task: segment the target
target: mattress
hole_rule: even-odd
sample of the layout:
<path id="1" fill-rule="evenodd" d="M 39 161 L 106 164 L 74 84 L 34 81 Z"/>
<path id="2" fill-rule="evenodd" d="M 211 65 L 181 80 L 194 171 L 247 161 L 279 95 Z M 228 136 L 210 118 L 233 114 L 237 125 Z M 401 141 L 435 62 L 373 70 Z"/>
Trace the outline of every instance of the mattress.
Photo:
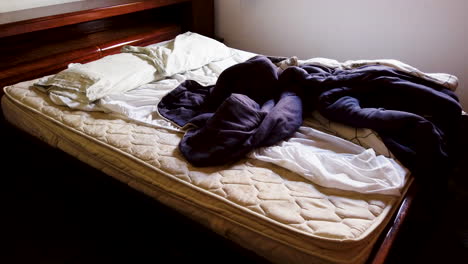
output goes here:
<path id="1" fill-rule="evenodd" d="M 33 80 L 6 87 L 2 105 L 4 115 L 9 122 L 51 145 L 64 151 L 84 162 L 175 209 L 231 240 L 276 263 L 365 263 L 376 241 L 404 196 L 395 196 L 372 194 L 364 194 L 320 187 L 287 170 L 271 164 L 247 158 L 230 165 L 202 168 L 193 167 L 183 159 L 177 147 L 178 143 L 183 135 L 175 131 L 145 125 L 117 118 L 104 113 L 77 111 L 53 104 L 47 96 L 31 87 Z M 405 191 L 410 183 L 409 179 Z"/>

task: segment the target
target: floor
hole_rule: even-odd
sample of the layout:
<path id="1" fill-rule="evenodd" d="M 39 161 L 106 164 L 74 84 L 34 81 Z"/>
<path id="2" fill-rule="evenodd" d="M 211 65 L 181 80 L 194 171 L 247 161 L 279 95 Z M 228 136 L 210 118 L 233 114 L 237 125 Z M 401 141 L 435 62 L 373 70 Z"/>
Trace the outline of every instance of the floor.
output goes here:
<path id="1" fill-rule="evenodd" d="M 48 152 L 40 145 L 25 140 L 18 143 L 5 142 L 3 146 L 4 151 L 8 150 L 9 155 L 2 160 L 1 211 L 2 221 L 1 236 L 6 245 L 0 255 L 0 263 L 164 263 L 168 262 L 183 263 L 219 263 L 220 257 L 234 263 L 268 263 L 266 260 L 222 238 L 201 226 L 188 220 L 174 211 L 159 204 L 153 200 L 102 174 L 97 176 L 94 169 L 83 166 L 72 158 L 62 155 L 58 151 Z M 466 186 L 453 182 L 451 187 L 453 191 L 448 199 L 451 205 L 446 207 L 435 225 L 424 213 L 414 215 L 403 230 L 395 247 L 392 251 L 387 263 L 443 263 L 464 264 L 468 263 L 468 196 Z M 1 127 L 3 138 L 9 138 L 17 133 Z M 422 232 L 422 227 L 431 226 L 432 233 Z M 24 151 L 34 158 L 25 159 Z"/>

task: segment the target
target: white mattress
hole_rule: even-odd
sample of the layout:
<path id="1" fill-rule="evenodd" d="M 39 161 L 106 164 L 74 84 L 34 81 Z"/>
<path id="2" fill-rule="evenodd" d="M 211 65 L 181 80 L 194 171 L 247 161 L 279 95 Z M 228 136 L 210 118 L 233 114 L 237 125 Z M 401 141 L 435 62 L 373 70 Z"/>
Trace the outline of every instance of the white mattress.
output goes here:
<path id="1" fill-rule="evenodd" d="M 168 205 L 243 246 L 276 263 L 364 263 L 376 240 L 396 209 L 402 197 L 383 195 L 362 194 L 320 187 L 282 168 L 253 159 L 245 159 L 232 165 L 204 168 L 191 167 L 176 148 L 182 134 L 169 130 L 146 126 L 120 119 L 98 112 L 75 111 L 53 104 L 47 96 L 29 87 L 34 81 L 30 81 L 7 87 L 1 104 L 7 120 L 16 126 L 114 177 Z"/>

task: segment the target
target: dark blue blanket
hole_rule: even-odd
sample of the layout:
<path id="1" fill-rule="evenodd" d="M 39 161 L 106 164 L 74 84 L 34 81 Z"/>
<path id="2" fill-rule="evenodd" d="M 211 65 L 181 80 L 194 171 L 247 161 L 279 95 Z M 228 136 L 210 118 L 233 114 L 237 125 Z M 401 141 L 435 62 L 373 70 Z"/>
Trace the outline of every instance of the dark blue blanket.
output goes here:
<path id="1" fill-rule="evenodd" d="M 291 136 L 302 123 L 304 113 L 315 110 L 331 120 L 357 127 L 369 128 L 378 132 L 387 146 L 404 165 L 414 171 L 423 172 L 433 172 L 434 167 L 444 168 L 448 160 L 448 152 L 447 141 L 457 128 L 458 122 L 461 116 L 461 107 L 455 94 L 442 86 L 382 65 L 366 66 L 350 70 L 343 70 L 311 65 L 296 67 L 290 67 L 283 71 L 278 68 L 266 57 L 258 56 L 250 60 L 226 69 L 220 76 L 216 85 L 204 87 L 193 81 L 186 81 L 162 99 L 158 106 L 159 113 L 181 126 L 191 123 L 195 126 L 184 135 L 179 148 L 188 161 L 197 166 L 218 165 L 238 160 L 254 148 L 271 145 Z"/>
<path id="2" fill-rule="evenodd" d="M 256 147 L 272 145 L 292 135 L 302 123 L 302 101 L 295 93 L 282 88 L 278 84 L 278 73 L 277 68 L 267 57 L 256 57 L 248 61 L 228 68 L 221 74 L 215 86 L 204 87 L 193 81 L 186 81 L 162 99 L 158 106 L 159 112 L 165 117 L 181 126 L 191 123 L 197 127 L 188 131 L 180 142 L 179 148 L 188 161 L 197 166 L 203 166 L 218 165 L 237 160 Z"/>

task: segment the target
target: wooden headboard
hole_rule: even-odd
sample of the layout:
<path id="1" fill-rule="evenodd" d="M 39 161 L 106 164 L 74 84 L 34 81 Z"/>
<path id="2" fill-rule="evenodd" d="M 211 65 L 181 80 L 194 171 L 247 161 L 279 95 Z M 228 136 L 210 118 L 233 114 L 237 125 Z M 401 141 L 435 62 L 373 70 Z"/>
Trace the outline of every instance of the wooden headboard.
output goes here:
<path id="1" fill-rule="evenodd" d="M 142 46 L 173 38 L 181 32 L 192 31 L 211 37 L 214 35 L 214 8 L 213 0 L 87 0 L 64 4 L 5 13 L 0 16 L 0 56 L 2 60 L 0 67 L 0 87 L 58 72 L 66 68 L 69 63 L 76 62 L 85 63 L 110 54 L 118 53 L 123 45 L 137 45 Z"/>

